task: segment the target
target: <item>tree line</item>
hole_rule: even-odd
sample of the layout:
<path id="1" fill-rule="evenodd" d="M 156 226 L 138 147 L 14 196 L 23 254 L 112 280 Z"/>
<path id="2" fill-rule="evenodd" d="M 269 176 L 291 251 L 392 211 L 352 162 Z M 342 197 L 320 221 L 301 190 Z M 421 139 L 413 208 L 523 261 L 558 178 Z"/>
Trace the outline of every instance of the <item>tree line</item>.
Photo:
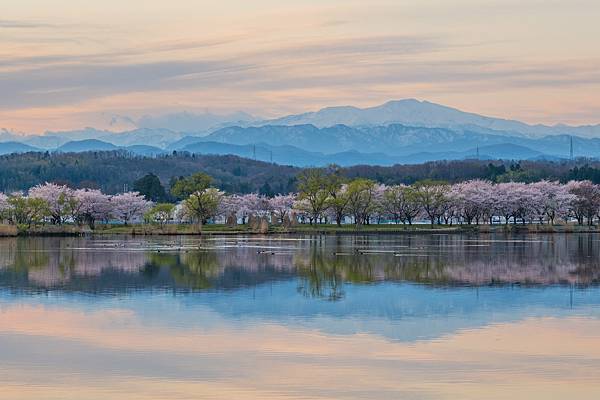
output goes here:
<path id="1" fill-rule="evenodd" d="M 432 224 L 461 224 L 528 223 L 551 224 L 573 220 L 580 224 L 593 225 L 600 220 L 600 186 L 589 181 L 570 181 L 566 183 L 545 180 L 533 183 L 511 182 L 494 182 L 477 179 L 452 184 L 444 181 L 424 180 L 410 184 L 385 185 L 366 178 L 348 179 L 336 169 L 308 169 L 298 175 L 298 192 L 268 196 L 257 193 L 226 193 L 215 186 L 213 178 L 202 172 L 177 179 L 170 188 L 169 195 L 174 201 L 152 201 L 152 195 L 167 196 L 151 183 L 159 180 L 156 176 L 144 176 L 145 189 L 149 189 L 149 193 L 134 191 L 110 195 L 96 189 L 76 189 L 56 183 L 45 183 L 34 186 L 26 192 L 0 193 L 0 217 L 12 224 L 28 227 L 40 224 L 67 224 L 87 225 L 93 229 L 98 222 L 151 223 L 162 225 L 172 222 L 201 224 L 221 222 L 246 224 L 254 215 L 273 224 L 287 225 L 296 223 L 319 224 L 325 223 L 366 225 L 379 223 L 412 224 L 423 219 Z"/>
<path id="2" fill-rule="evenodd" d="M 123 151 L 108 151 L 104 152 L 64 153 L 37 152 L 5 155 L 0 156 L 0 191 L 6 193 L 23 190 L 48 181 L 78 189 L 97 189 L 108 194 L 116 194 L 133 189 L 134 183 L 149 174 L 154 174 L 159 180 L 165 192 L 164 198 L 156 201 L 173 201 L 170 191 L 176 180 L 203 171 L 212 177 L 214 186 L 227 193 L 258 193 L 269 197 L 298 191 L 298 176 L 306 169 L 252 160 L 234 156 L 198 155 L 182 152 L 152 157 L 137 156 Z M 345 179 L 366 178 L 385 185 L 412 184 L 426 179 L 455 183 L 476 179 L 499 183 L 511 181 L 529 183 L 545 180 L 566 183 L 572 180 L 589 180 L 600 185 L 600 161 L 579 159 L 572 161 L 497 161 L 474 160 L 438 161 L 412 165 L 398 165 L 387 167 L 359 165 L 350 167 L 336 168 Z"/>
<path id="3" fill-rule="evenodd" d="M 349 218 L 355 224 L 365 224 L 391 222 L 411 225 L 415 220 L 428 220 L 430 224 L 461 224 L 528 223 L 553 224 L 560 220 L 575 220 L 580 224 L 586 223 L 590 225 L 600 220 L 600 186 L 588 181 L 570 181 L 564 184 L 554 181 L 544 180 L 532 183 L 512 182 L 495 183 L 490 181 L 477 179 L 451 184 L 445 181 L 423 180 L 410 185 L 385 185 L 369 179 L 359 178 L 349 180 L 338 173 L 319 169 L 313 169 L 302 173 L 299 177 L 297 201 L 294 206 L 311 224 L 332 221 L 340 225 Z"/>

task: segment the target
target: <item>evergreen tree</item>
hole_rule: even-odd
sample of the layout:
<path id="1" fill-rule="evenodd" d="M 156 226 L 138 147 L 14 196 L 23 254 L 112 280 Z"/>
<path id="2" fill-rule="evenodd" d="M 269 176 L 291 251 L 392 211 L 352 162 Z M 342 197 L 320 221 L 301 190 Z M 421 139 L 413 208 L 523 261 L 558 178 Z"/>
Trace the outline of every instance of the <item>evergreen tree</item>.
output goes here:
<path id="1" fill-rule="evenodd" d="M 143 195 L 147 200 L 159 203 L 167 201 L 168 197 L 166 192 L 158 177 L 152 173 L 150 173 L 135 181 L 133 186 L 133 190 Z"/>

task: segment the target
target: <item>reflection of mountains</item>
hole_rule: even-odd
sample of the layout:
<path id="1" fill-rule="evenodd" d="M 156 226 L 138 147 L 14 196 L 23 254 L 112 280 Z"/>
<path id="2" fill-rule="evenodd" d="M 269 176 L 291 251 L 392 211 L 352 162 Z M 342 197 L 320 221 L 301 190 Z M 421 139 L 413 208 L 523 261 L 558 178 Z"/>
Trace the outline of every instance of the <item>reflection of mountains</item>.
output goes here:
<path id="1" fill-rule="evenodd" d="M 461 236 L 412 236 L 315 237 L 293 243 L 273 240 L 261 250 L 262 242 L 240 241 L 241 245 L 221 246 L 219 241 L 209 242 L 198 239 L 183 247 L 165 248 L 166 239 L 140 239 L 114 242 L 95 239 L 71 238 L 0 239 L 0 285 L 5 287 L 39 290 L 56 288 L 84 292 L 119 292 L 131 289 L 155 288 L 184 290 L 191 289 L 230 289 L 261 284 L 269 281 L 299 278 L 298 291 L 307 296 L 335 300 L 344 296 L 344 288 L 347 283 L 363 284 L 381 281 L 405 281 L 438 285 L 483 285 L 515 283 L 537 285 L 566 284 L 591 285 L 600 282 L 599 254 L 600 242 L 595 234 L 585 235 L 561 235 L 490 241 L 491 237 L 474 239 Z"/>

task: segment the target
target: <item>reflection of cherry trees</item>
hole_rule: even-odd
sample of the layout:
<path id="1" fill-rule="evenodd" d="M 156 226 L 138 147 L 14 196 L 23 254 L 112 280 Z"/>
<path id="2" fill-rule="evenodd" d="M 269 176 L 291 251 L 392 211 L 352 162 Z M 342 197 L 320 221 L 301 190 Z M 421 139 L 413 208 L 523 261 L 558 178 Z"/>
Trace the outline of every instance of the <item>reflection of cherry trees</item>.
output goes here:
<path id="1" fill-rule="evenodd" d="M 441 236 L 403 237 L 393 241 L 395 245 L 375 238 L 345 238 L 334 245 L 330 242 L 313 250 L 302 249 L 295 255 L 294 262 L 300 276 L 304 278 L 303 291 L 325 297 L 332 297 L 329 293 L 343 292 L 339 282 L 362 283 L 380 281 L 402 281 L 440 285 L 466 284 L 473 285 L 506 284 L 516 283 L 537 285 L 566 284 L 590 285 L 600 281 L 600 270 L 591 256 L 600 254 L 600 243 L 591 236 L 548 236 L 531 240 L 512 239 L 502 237 L 495 241 L 469 239 L 462 236 L 440 235 Z"/>
<path id="2" fill-rule="evenodd" d="M 345 296 L 344 287 L 345 283 L 367 283 L 379 280 L 376 274 L 375 258 L 369 257 L 363 257 L 352 254 L 347 256 L 339 256 L 335 254 L 329 254 L 318 248 L 313 248 L 309 251 L 301 252 L 294 257 L 294 265 L 300 279 L 298 291 L 308 297 L 317 297 L 335 301 Z"/>
<path id="3" fill-rule="evenodd" d="M 200 290 L 205 289 L 231 289 L 284 279 L 298 279 L 298 289 L 303 295 L 335 300 L 345 296 L 345 284 L 363 284 L 382 281 L 411 282 L 436 285 L 456 285 L 523 284 L 540 285 L 563 284 L 591 285 L 600 282 L 600 270 L 595 261 L 600 251 L 600 244 L 595 235 L 579 235 L 508 237 L 485 236 L 474 239 L 458 235 L 414 236 L 371 236 L 305 237 L 300 240 L 237 238 L 224 238 L 213 241 L 201 239 L 135 239 L 121 244 L 108 240 L 77 238 L 13 238 L 0 240 L 0 285 L 14 285 L 16 281 L 31 288 L 59 288 L 63 290 L 78 290 L 78 283 L 85 279 L 88 290 L 106 287 L 107 291 L 120 284 L 116 279 L 135 283 L 135 287 L 143 288 L 157 284 L 164 288 Z"/>
<path id="4" fill-rule="evenodd" d="M 50 287 L 59 285 L 71 280 L 73 276 L 86 277 L 97 277 L 107 270 L 117 270 L 130 273 L 137 273 L 145 261 L 145 254 L 141 252 L 122 251 L 113 244 L 100 245 L 93 247 L 88 247 L 89 241 L 78 238 L 39 238 L 17 239 L 13 238 L 0 240 L 0 270 L 8 269 L 26 274 L 31 283 L 37 286 Z"/>

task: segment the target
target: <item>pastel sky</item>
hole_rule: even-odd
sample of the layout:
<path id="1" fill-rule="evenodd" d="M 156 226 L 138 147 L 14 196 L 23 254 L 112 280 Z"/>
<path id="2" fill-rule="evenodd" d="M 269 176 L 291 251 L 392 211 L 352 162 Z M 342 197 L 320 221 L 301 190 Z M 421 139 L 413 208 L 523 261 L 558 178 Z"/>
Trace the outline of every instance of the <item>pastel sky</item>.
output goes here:
<path id="1" fill-rule="evenodd" d="M 0 15 L 0 127 L 29 133 L 103 125 L 114 115 L 140 116 L 182 111 L 221 113 L 240 110 L 267 117 L 308 111 L 331 105 L 373 106 L 392 99 L 415 98 L 436 102 L 473 112 L 537 123 L 600 124 L 600 2 L 596 0 L 316 0 L 226 0 L 214 1 L 192 0 L 3 0 Z"/>

